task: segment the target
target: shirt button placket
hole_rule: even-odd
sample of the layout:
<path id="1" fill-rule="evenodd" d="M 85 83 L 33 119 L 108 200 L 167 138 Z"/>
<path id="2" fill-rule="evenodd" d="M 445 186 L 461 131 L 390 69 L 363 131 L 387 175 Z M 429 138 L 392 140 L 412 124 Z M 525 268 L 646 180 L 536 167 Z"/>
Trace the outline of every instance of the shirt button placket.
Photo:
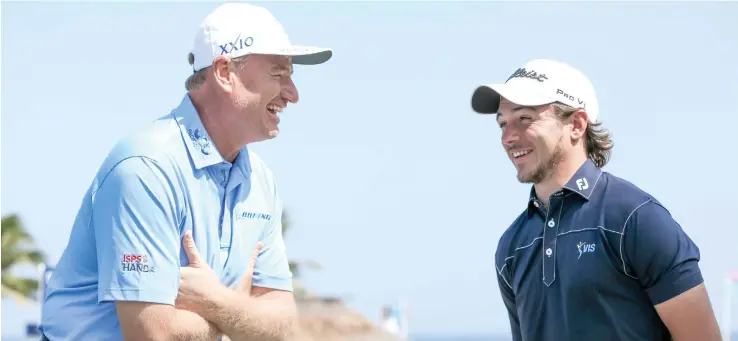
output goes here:
<path id="1" fill-rule="evenodd" d="M 557 206 L 562 204 L 559 200 L 552 197 L 550 208 L 547 213 L 546 220 L 546 224 L 544 228 L 543 243 L 544 250 L 543 263 L 543 281 L 546 286 L 550 286 L 555 280 L 556 261 L 556 253 L 557 231 L 558 231 L 556 219 L 547 215 L 554 214 L 561 209 Z"/>
<path id="2" fill-rule="evenodd" d="M 228 178 L 227 174 L 227 170 L 225 166 L 221 169 L 222 180 L 221 184 L 224 188 L 227 184 Z"/>

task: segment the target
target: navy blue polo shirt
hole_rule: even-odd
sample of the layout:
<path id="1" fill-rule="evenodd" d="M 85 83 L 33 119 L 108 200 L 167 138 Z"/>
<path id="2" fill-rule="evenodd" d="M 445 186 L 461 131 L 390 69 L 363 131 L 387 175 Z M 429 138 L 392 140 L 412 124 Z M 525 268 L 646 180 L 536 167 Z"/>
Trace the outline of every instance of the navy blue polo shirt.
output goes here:
<path id="1" fill-rule="evenodd" d="M 496 264 L 499 286 L 510 320 L 514 340 L 544 340 L 551 341 L 588 340 L 670 340 L 669 332 L 653 307 L 703 282 L 698 264 L 700 257 L 698 248 L 658 200 L 629 182 L 601 170 L 588 159 L 562 189 L 551 195 L 548 209 L 536 197 L 533 189 L 526 208 L 500 238 L 496 254 Z"/>

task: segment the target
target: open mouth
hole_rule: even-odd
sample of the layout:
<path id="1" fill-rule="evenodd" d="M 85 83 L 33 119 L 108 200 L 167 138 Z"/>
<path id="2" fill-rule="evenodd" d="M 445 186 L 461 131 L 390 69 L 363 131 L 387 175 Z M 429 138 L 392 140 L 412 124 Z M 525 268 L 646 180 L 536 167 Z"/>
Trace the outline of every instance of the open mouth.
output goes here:
<path id="1" fill-rule="evenodd" d="M 267 106 L 267 111 L 272 115 L 275 120 L 275 121 L 279 122 L 279 119 L 278 114 L 282 112 L 284 108 L 280 106 L 274 104 L 270 104 L 268 105 Z"/>
<path id="2" fill-rule="evenodd" d="M 528 155 L 532 152 L 532 149 L 528 149 L 524 150 L 520 150 L 512 152 L 511 154 L 514 162 L 518 162 L 521 161 Z"/>

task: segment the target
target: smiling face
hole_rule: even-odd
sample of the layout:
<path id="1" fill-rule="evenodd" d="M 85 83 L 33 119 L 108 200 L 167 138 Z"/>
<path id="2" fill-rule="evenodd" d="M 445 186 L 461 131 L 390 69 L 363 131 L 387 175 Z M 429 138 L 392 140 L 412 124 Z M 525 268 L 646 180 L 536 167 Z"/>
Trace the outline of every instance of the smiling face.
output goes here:
<path id="1" fill-rule="evenodd" d="M 234 83 L 232 97 L 239 114 L 243 118 L 241 128 L 253 142 L 277 137 L 279 131 L 278 127 L 280 120 L 278 114 L 284 110 L 289 102 L 296 103 L 299 99 L 298 91 L 291 78 L 293 71 L 290 57 L 267 55 L 250 55 L 242 67 L 236 71 L 237 79 Z"/>
<path id="2" fill-rule="evenodd" d="M 565 158 L 571 147 L 571 143 L 566 143 L 568 139 L 568 127 L 557 118 L 551 105 L 546 105 L 531 107 L 514 104 L 502 97 L 498 111 L 497 121 L 502 131 L 501 140 L 504 149 L 507 155 L 517 170 L 517 179 L 523 183 L 539 183 L 549 178 L 555 173 L 558 166 Z"/>

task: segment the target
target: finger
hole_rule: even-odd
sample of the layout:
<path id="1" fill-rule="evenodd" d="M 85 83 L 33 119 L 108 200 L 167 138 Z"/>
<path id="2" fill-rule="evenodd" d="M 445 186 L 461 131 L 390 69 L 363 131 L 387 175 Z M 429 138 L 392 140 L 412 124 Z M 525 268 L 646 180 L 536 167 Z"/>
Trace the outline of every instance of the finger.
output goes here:
<path id="1" fill-rule="evenodd" d="M 187 231 L 184 235 L 183 240 L 183 247 L 188 258 L 190 265 L 197 265 L 202 263 L 202 260 L 196 246 L 191 232 Z"/>
<path id="2" fill-rule="evenodd" d="M 259 254 L 264 245 L 262 242 L 258 242 L 251 256 L 251 258 L 244 274 L 244 277 L 237 287 L 237 290 L 244 291 L 250 291 L 252 285 L 253 277 L 253 273 L 255 268 L 255 264 Z"/>
<path id="3" fill-rule="evenodd" d="M 247 269 L 247 273 L 249 274 L 253 274 L 253 273 L 255 266 L 256 261 L 260 252 L 264 245 L 262 242 L 258 242 L 253 252 L 249 263 Z"/>

